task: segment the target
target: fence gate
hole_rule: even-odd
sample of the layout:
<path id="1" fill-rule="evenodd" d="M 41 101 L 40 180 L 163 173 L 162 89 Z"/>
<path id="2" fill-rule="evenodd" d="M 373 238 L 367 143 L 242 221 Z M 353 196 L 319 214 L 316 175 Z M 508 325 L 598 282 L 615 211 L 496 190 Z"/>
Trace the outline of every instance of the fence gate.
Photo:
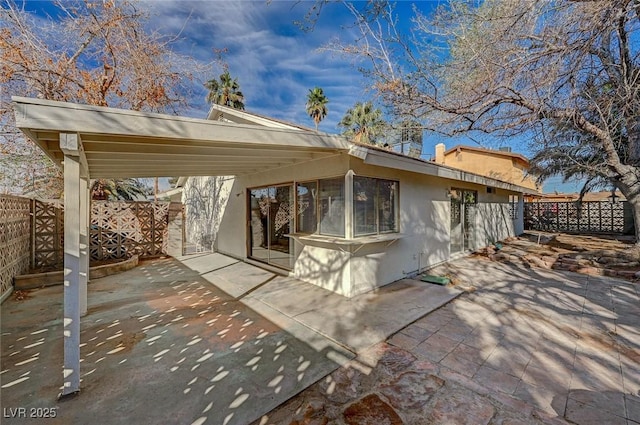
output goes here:
<path id="1" fill-rule="evenodd" d="M 633 232 L 633 218 L 628 202 L 608 202 L 590 201 L 592 202 L 583 202 L 580 206 L 578 202 L 525 202 L 524 207 L 524 222 L 525 230 L 534 230 L 558 232 L 583 233 L 615 233 L 622 234 Z"/>

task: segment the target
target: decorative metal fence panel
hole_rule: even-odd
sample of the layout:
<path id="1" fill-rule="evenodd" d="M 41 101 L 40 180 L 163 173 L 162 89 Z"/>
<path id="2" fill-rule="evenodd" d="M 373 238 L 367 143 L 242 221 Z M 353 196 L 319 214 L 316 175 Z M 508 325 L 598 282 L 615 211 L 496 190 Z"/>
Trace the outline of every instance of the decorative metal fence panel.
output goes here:
<path id="1" fill-rule="evenodd" d="M 29 199 L 6 195 L 0 196 L 0 298 L 3 298 L 11 290 L 14 276 L 24 273 L 29 269 L 31 256 L 30 242 L 31 238 L 30 214 L 31 206 L 31 200 Z"/>
<path id="2" fill-rule="evenodd" d="M 169 202 L 150 203 L 146 202 L 130 202 L 92 201 L 91 208 L 90 241 L 90 250 L 91 260 L 102 260 L 124 258 L 137 254 L 141 257 L 151 257 L 166 254 L 167 248 L 167 230 Z M 60 203 L 50 202 L 34 201 L 33 227 L 34 231 L 34 245 L 33 268 L 60 268 L 63 264 L 64 211 Z"/>
<path id="3" fill-rule="evenodd" d="M 63 264 L 64 258 L 64 245 L 63 241 L 64 231 L 64 212 L 61 201 L 46 201 L 34 200 L 32 208 L 33 243 L 34 245 L 32 266 L 37 269 L 48 268 L 58 268 Z"/>
<path id="4" fill-rule="evenodd" d="M 630 218 L 629 209 L 626 202 L 584 202 L 580 205 L 576 202 L 526 202 L 524 206 L 524 218 L 525 230 L 534 230 L 579 233 L 624 233 L 628 231 Z"/>
<path id="5" fill-rule="evenodd" d="M 140 257 L 150 257 L 167 254 L 169 202 L 120 202 L 92 201 L 90 236 L 91 241 L 90 245 L 91 259 L 96 260 L 102 260 L 128 257 L 137 253 Z"/>
<path id="6" fill-rule="evenodd" d="M 60 269 L 64 264 L 64 211 L 61 201 L 42 201 L 8 195 L 0 195 L 0 297 L 8 293 L 12 286 L 14 277 L 28 272 L 30 268 L 39 269 Z M 91 260 L 101 260 L 127 258 L 135 254 L 143 258 L 167 254 L 169 246 L 169 222 L 170 202 L 125 202 L 93 201 L 91 205 L 90 238 L 90 248 Z"/>

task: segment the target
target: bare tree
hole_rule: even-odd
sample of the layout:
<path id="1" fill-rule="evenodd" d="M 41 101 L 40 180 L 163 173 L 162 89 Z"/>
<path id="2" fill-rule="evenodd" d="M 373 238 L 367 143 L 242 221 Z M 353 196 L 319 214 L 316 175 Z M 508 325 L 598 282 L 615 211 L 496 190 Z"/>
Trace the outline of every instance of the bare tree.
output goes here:
<path id="1" fill-rule="evenodd" d="M 545 177 L 553 174 L 586 179 L 588 183 L 613 184 L 626 196 L 634 212 L 637 245 L 640 245 L 640 49 L 640 0 L 561 1 L 543 0 L 489 0 L 477 2 L 451 0 L 427 15 L 415 7 L 411 35 L 399 31 L 393 5 L 387 2 L 369 2 L 364 9 L 358 9 L 351 3 L 344 2 L 354 15 L 362 36 L 351 43 L 334 42 L 328 48 L 367 59 L 363 69 L 384 102 L 399 116 L 419 118 L 427 129 L 448 135 L 469 134 L 476 132 L 505 136 L 518 135 L 531 138 L 537 170 Z"/>
<path id="2" fill-rule="evenodd" d="M 150 111 L 176 112 L 186 105 L 190 79 L 201 69 L 194 61 L 174 54 L 169 47 L 174 39 L 146 30 L 147 15 L 128 0 L 58 2 L 56 6 L 61 18 L 38 18 L 27 12 L 11 0 L 6 0 L 0 10 L 3 26 L 0 30 L 0 82 L 2 88 L 0 95 L 0 122 L 4 136 L 1 142 L 4 189 L 28 190 L 28 185 L 40 181 L 47 181 L 46 185 L 33 187 L 34 191 L 43 196 L 61 190 L 60 174 L 32 143 L 24 138 L 14 126 L 10 95 L 34 96 L 45 99 Z"/>

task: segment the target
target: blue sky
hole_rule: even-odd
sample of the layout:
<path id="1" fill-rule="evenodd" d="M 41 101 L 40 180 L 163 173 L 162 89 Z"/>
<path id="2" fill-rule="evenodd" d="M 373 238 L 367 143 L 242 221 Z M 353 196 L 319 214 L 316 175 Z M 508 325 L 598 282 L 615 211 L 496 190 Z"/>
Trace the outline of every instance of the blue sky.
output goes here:
<path id="1" fill-rule="evenodd" d="M 319 85 L 329 99 L 327 116 L 320 124 L 320 130 L 331 133 L 339 132 L 337 124 L 348 108 L 356 102 L 374 99 L 367 88 L 368 82 L 357 69 L 358 63 L 352 58 L 321 50 L 331 39 L 351 40 L 358 35 L 350 27 L 354 19 L 344 5 L 333 3 L 326 5 L 314 30 L 304 33 L 293 22 L 301 19 L 313 3 L 309 1 L 206 1 L 148 0 L 141 5 L 151 13 L 150 29 L 166 35 L 180 35 L 172 47 L 176 52 L 193 57 L 203 63 L 209 63 L 215 58 L 214 49 L 228 49 L 224 57 L 233 76 L 237 77 L 244 95 L 246 110 L 312 127 L 313 123 L 305 111 L 306 97 L 309 89 Z M 204 100 L 207 93 L 202 84 L 205 80 L 219 76 L 219 70 L 209 75 L 202 75 L 200 81 L 194 81 L 194 94 L 191 107 L 185 114 L 199 119 L 207 115 L 208 107 Z M 399 1 L 397 5 L 401 26 L 409 26 L 414 4 L 425 13 L 436 6 L 439 1 Z M 452 140 L 425 134 L 423 156 L 428 159 L 433 153 L 435 144 L 443 141 L 449 148 L 459 143 L 474 144 L 470 141 Z M 575 185 L 562 185 L 559 177 L 544 186 L 546 191 L 576 191 Z M 27 2 L 26 10 L 33 10 L 40 15 L 53 10 L 49 2 Z M 510 143 L 514 151 L 526 154 L 526 141 L 515 140 Z"/>

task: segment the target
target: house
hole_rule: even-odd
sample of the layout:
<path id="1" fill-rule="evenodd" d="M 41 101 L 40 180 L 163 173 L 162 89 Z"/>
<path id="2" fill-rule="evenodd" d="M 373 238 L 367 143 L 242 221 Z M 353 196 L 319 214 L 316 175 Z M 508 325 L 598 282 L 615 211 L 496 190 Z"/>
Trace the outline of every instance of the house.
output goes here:
<path id="1" fill-rule="evenodd" d="M 64 396 L 80 390 L 80 317 L 87 312 L 89 181 L 93 178 L 114 178 L 172 176 L 224 176 L 212 217 L 217 226 L 215 245 L 220 252 L 248 261 L 255 262 L 349 297 L 371 290 L 493 242 L 523 231 L 522 196 L 535 191 L 520 185 L 373 147 L 354 144 L 339 136 L 317 133 L 224 107 L 214 108 L 223 113 L 223 121 L 198 119 L 13 96 L 16 124 L 64 173 L 64 336 Z M 238 115 L 248 120 L 239 124 L 234 121 Z"/>
<path id="2" fill-rule="evenodd" d="M 487 149 L 469 146 L 459 145 L 447 150 L 444 144 L 440 143 L 435 146 L 435 153 L 434 162 L 496 179 L 525 187 L 541 194 L 541 187 L 536 181 L 535 177 L 527 174 L 530 164 L 527 158 L 520 154 L 511 152 L 510 148 L 501 148 L 497 150 Z"/>
<path id="3" fill-rule="evenodd" d="M 352 143 L 342 137 L 329 135 L 266 117 L 217 105 L 212 106 L 207 121 L 31 99 L 16 98 L 17 110 L 23 110 L 18 125 L 58 163 L 67 156 L 59 141 L 50 140 L 66 132 L 78 135 L 87 163 L 85 172 L 94 177 L 151 177 L 154 173 L 195 176 L 184 183 L 183 199 L 187 212 L 187 233 L 198 232 L 208 237 L 202 244 L 234 257 L 267 266 L 348 297 L 366 292 L 522 231 L 522 197 L 536 192 L 529 186 L 517 184 L 514 171 L 511 181 L 489 177 L 435 162 L 422 160 L 373 146 Z M 527 163 L 523 156 L 506 152 L 459 147 L 444 153 L 444 159 L 481 154 L 507 160 L 521 173 Z M 194 227 L 189 227 L 189 216 L 205 217 Z M 55 123 L 48 116 L 59 118 Z"/>
<path id="4" fill-rule="evenodd" d="M 346 149 L 330 157 L 312 158 L 264 172 L 249 173 L 244 175 L 190 178 L 183 187 L 183 202 L 186 207 L 187 235 L 204 245 L 211 244 L 216 251 L 250 262 L 274 267 L 295 277 L 349 297 L 369 291 L 503 238 L 522 232 L 522 195 L 537 193 L 530 188 L 410 157 L 370 145 L 345 142 Z M 225 122 L 249 124 L 269 128 L 302 129 L 295 125 L 214 104 L 208 118 L 214 121 L 224 117 Z M 193 217 L 205 218 L 204 223 Z"/>

